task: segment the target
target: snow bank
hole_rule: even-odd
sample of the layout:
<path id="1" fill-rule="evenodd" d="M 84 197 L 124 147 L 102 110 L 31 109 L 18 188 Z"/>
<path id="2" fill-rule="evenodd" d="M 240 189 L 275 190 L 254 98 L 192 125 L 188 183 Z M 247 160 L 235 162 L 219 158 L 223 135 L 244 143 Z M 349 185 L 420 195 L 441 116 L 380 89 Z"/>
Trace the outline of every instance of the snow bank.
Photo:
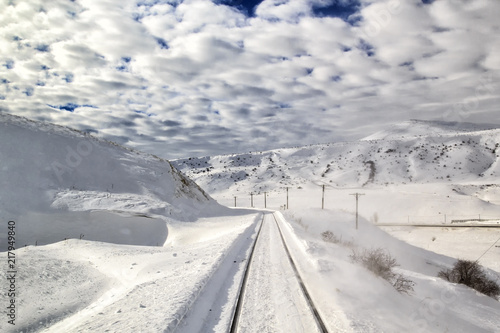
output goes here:
<path id="1" fill-rule="evenodd" d="M 288 236 L 295 241 L 291 242 L 302 270 L 307 277 L 316 301 L 329 311 L 325 316 L 341 314 L 350 321 L 350 327 L 353 332 L 400 332 L 404 331 L 417 332 L 495 332 L 500 326 L 500 321 L 496 315 L 500 309 L 500 303 L 471 289 L 461 285 L 454 285 L 436 277 L 438 270 L 452 265 L 454 259 L 409 245 L 392 237 L 363 219 L 359 220 L 359 230 L 355 229 L 354 219 L 353 215 L 335 211 L 321 210 L 291 211 L 284 215 L 290 225 Z M 396 271 L 415 282 L 414 291 L 409 294 L 400 294 L 386 281 L 350 260 L 353 246 L 366 249 L 381 248 L 386 249 L 400 264 Z M 321 240 L 321 233 L 327 230 L 331 231 L 342 241 L 336 244 Z"/>
<path id="2" fill-rule="evenodd" d="M 18 246 L 56 242 L 66 238 L 79 238 L 82 233 L 86 239 L 128 244 L 162 245 L 166 238 L 166 224 L 167 219 L 193 220 L 202 213 L 208 214 L 222 210 L 220 206 L 192 181 L 173 168 L 169 162 L 154 156 L 128 149 L 75 130 L 51 124 L 34 121 L 0 112 L 0 221 L 16 221 Z M 0 239 L 4 245 L 7 230 L 0 230 Z M 96 209 L 115 213 L 90 212 Z"/>

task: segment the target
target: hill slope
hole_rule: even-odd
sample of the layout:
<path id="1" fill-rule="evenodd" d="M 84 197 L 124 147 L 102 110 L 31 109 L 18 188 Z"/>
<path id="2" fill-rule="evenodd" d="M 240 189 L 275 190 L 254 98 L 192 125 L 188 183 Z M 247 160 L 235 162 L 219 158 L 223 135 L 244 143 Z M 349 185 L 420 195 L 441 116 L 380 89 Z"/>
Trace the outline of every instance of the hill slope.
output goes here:
<path id="1" fill-rule="evenodd" d="M 210 193 L 217 193 L 229 190 L 233 192 L 240 191 L 257 193 L 287 186 L 299 186 L 306 183 L 329 184 L 338 187 L 362 187 L 372 185 L 439 183 L 463 183 L 479 181 L 483 183 L 496 183 L 500 170 L 499 161 L 500 129 L 491 126 L 487 129 L 478 125 L 461 127 L 457 124 L 410 121 L 393 127 L 388 131 L 354 142 L 342 142 L 243 154 L 183 159 L 172 161 L 174 165 Z"/>
<path id="2" fill-rule="evenodd" d="M 144 217 L 153 214 L 187 221 L 204 209 L 210 209 L 219 206 L 192 181 L 181 174 L 167 161 L 154 156 L 131 150 L 72 129 L 51 124 L 33 121 L 0 112 L 0 221 L 16 220 L 18 231 L 18 244 L 50 243 L 67 238 L 83 237 L 95 240 L 137 244 L 158 244 L 166 239 L 165 221 Z M 116 229 L 116 235 L 109 234 L 104 238 L 103 229 Z M 146 223 L 151 229 L 143 227 Z M 3 232 L 0 237 L 7 236 Z"/>

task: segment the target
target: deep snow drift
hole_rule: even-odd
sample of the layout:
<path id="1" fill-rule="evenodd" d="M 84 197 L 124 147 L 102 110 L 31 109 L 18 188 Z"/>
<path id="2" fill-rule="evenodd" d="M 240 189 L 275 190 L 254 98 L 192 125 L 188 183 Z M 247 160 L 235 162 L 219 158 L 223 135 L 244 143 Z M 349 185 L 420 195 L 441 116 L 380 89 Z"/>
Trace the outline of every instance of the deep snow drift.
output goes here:
<path id="1" fill-rule="evenodd" d="M 151 155 L 131 150 L 72 129 L 41 122 L 36 122 L 0 112 L 0 221 L 5 222 L 12 220 L 16 222 L 18 246 L 53 243 L 68 238 L 78 238 L 128 244 L 162 245 L 166 238 L 167 232 L 164 221 L 157 216 L 182 220 L 194 219 L 202 211 L 208 211 L 220 208 L 217 203 L 192 181 L 181 174 L 167 161 Z M 4 251 L 6 229 L 0 231 L 0 240 Z"/>

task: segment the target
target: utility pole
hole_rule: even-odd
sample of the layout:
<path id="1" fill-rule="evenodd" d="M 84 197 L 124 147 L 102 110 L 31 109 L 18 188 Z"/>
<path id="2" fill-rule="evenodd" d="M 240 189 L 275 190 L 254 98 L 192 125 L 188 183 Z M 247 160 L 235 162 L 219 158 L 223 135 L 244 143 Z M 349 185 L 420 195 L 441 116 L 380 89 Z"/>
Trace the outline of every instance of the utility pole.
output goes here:
<path id="1" fill-rule="evenodd" d="M 289 209 L 289 198 L 288 193 L 289 187 L 286 187 L 286 194 L 287 192 L 286 201 L 286 209 Z"/>
<path id="2" fill-rule="evenodd" d="M 325 185 L 322 185 L 322 209 L 324 209 L 324 201 L 325 189 Z"/>
<path id="3" fill-rule="evenodd" d="M 359 196 L 366 195 L 362 193 L 353 193 L 355 194 L 351 194 L 349 195 L 354 195 L 356 199 L 356 231 L 358 228 L 358 202 Z"/>
<path id="4" fill-rule="evenodd" d="M 254 207 L 253 200 L 253 193 L 249 194 L 251 195 L 251 207 L 253 208 Z"/>
<path id="5" fill-rule="evenodd" d="M 264 200 L 265 208 L 267 208 L 267 192 L 264 192 Z"/>
<path id="6" fill-rule="evenodd" d="M 234 200 L 234 207 L 238 206 L 237 205 L 237 198 L 235 195 Z"/>

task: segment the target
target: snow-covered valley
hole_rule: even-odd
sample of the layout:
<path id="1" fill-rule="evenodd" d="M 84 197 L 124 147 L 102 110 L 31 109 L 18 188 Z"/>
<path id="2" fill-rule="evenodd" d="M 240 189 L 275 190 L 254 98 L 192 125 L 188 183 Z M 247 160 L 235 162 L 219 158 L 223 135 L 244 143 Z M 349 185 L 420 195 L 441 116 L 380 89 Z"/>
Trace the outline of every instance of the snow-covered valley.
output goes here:
<path id="1" fill-rule="evenodd" d="M 498 282 L 500 228 L 456 227 L 465 223 L 496 223 L 500 216 L 500 192 L 498 158 L 500 130 L 494 126 L 435 123 L 411 121 L 356 142 L 328 144 L 256 153 L 185 159 L 170 162 L 66 128 L 0 113 L 0 251 L 2 266 L 0 332 L 228 332 L 248 257 L 261 223 L 265 223 L 256 249 L 241 321 L 241 332 L 315 332 L 298 290 L 270 216 L 274 215 L 288 248 L 329 332 L 495 332 L 500 330 L 500 303 L 463 285 L 453 284 L 437 277 L 438 271 L 452 267 L 457 258 L 480 259 L 487 275 Z M 398 293 L 391 284 L 351 260 L 353 250 L 383 248 L 398 261 L 395 271 L 415 283 L 412 292 Z M 355 201 L 351 193 L 363 193 L 359 200 L 359 228 L 355 229 Z M 435 224 L 441 227 L 376 226 L 392 224 Z M 9 241 L 9 221 L 14 221 L 15 242 Z M 337 242 L 325 240 L 321 235 L 329 230 Z M 14 304 L 14 326 L 10 321 L 10 304 Z M 9 252 L 15 257 L 14 268 L 9 268 Z M 8 277 L 15 271 L 14 284 Z"/>

